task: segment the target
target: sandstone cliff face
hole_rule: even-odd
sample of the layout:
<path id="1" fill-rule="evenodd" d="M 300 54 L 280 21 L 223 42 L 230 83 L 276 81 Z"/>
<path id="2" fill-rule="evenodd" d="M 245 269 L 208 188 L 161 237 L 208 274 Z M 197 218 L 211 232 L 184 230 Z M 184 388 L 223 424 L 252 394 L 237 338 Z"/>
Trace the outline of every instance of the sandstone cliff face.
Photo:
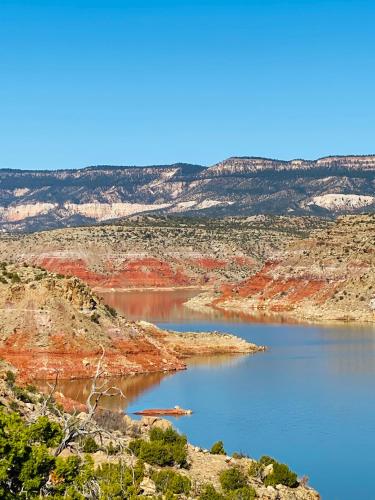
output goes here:
<path id="1" fill-rule="evenodd" d="M 25 204 L 17 204 L 12 206 L 4 207 L 0 207 L 0 215 L 3 220 L 9 222 L 14 222 L 21 221 L 28 218 L 38 216 L 43 214 L 47 214 L 55 208 L 57 207 L 57 204 L 51 203 L 37 203 Z"/>
<path id="2" fill-rule="evenodd" d="M 347 216 L 339 219 L 336 224 L 325 230 L 316 232 L 309 238 L 291 244 L 285 255 L 279 255 L 279 260 L 268 262 L 260 272 L 237 285 L 225 287 L 221 296 L 213 301 L 219 307 L 247 312 L 262 310 L 272 313 L 283 313 L 301 319 L 316 320 L 375 321 L 375 215 L 364 216 Z"/>
<path id="3" fill-rule="evenodd" d="M 8 231 L 28 231 L 76 225 L 94 224 L 100 221 L 109 220 L 147 212 L 161 213 L 183 213 L 191 215 L 208 216 L 269 214 L 300 215 L 315 214 L 329 217 L 340 214 L 361 212 L 364 208 L 370 212 L 375 212 L 375 156 L 335 156 L 312 161 L 308 160 L 286 161 L 248 157 L 234 157 L 207 168 L 201 166 L 182 164 L 146 167 L 113 167 L 109 166 L 93 167 L 75 170 L 45 171 L 0 170 L 0 229 Z"/>

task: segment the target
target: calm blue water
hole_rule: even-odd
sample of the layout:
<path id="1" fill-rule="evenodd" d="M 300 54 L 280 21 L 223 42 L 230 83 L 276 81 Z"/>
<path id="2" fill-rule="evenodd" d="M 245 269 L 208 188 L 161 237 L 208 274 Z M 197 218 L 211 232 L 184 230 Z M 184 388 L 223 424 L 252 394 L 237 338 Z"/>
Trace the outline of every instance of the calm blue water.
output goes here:
<path id="1" fill-rule="evenodd" d="M 194 364 L 187 370 L 161 380 L 159 384 L 141 394 L 128 408 L 128 412 L 153 407 L 171 407 L 177 404 L 194 411 L 194 415 L 174 420 L 175 426 L 186 435 L 192 443 L 205 447 L 220 439 L 224 441 L 227 452 L 241 451 L 255 457 L 267 454 L 287 463 L 300 475 L 308 475 L 312 486 L 318 489 L 325 500 L 369 500 L 375 498 L 373 482 L 375 467 L 375 403 L 374 390 L 375 368 L 375 329 L 338 327 L 332 328 L 304 326 L 259 324 L 221 320 L 203 320 L 184 312 L 183 320 L 177 313 L 178 321 L 158 323 L 163 327 L 183 331 L 222 330 L 270 347 L 268 352 L 225 360 L 220 358 L 216 364 L 212 358 L 207 364 Z"/>

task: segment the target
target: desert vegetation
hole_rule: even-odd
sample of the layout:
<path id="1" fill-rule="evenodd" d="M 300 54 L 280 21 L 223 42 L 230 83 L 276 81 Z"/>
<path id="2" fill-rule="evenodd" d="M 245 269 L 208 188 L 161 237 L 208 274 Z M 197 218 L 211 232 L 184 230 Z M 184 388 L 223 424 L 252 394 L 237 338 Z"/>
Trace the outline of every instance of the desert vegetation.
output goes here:
<path id="1" fill-rule="evenodd" d="M 234 458 L 200 449 L 188 443 L 186 437 L 174 430 L 168 422 L 155 418 L 146 417 L 140 421 L 133 421 L 128 417 L 99 409 L 100 399 L 116 390 L 102 383 L 94 376 L 85 412 L 67 413 L 55 400 L 56 384 L 51 383 L 49 392 L 45 394 L 38 393 L 34 387 L 18 387 L 15 371 L 2 360 L 0 366 L 0 496 L 5 499 L 20 498 L 29 499 L 38 498 L 90 500 L 107 500 L 129 498 L 192 499 L 215 500 L 240 500 L 260 498 L 266 492 L 276 499 L 292 499 L 294 490 L 298 491 L 298 499 L 318 500 L 316 492 L 299 483 L 296 475 L 285 466 L 268 457 L 263 457 L 257 462 L 246 457 Z M 213 482 L 202 481 L 202 472 Z M 204 455 L 204 471 L 200 461 Z M 100 374 L 101 359 L 96 373 Z"/>

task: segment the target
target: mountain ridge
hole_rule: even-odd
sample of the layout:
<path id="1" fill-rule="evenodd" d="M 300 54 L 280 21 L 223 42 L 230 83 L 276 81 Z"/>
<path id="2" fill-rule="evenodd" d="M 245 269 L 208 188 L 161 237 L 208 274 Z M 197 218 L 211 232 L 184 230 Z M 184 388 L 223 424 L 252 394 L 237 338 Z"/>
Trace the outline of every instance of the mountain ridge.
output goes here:
<path id="1" fill-rule="evenodd" d="M 52 170 L 0 170 L 0 231 L 23 232 L 77 225 L 89 225 L 143 213 L 180 214 L 213 217 L 223 216 L 268 214 L 277 215 L 316 215 L 330 218 L 349 213 L 375 212 L 375 155 L 337 155 L 323 157 L 316 160 L 279 160 L 256 157 L 232 157 L 209 167 L 185 163 L 137 167 L 133 166 L 91 166 L 80 169 Z"/>

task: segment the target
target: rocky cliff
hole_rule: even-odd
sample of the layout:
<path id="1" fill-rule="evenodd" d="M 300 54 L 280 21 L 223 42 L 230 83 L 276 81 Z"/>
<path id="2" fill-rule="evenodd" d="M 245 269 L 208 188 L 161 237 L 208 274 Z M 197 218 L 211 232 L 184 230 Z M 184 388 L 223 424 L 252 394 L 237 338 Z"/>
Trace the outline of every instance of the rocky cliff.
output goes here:
<path id="1" fill-rule="evenodd" d="M 375 322 L 375 215 L 364 215 L 362 216 L 346 216 L 339 218 L 335 224 L 323 230 L 316 231 L 308 238 L 292 243 L 286 252 L 277 254 L 256 274 L 236 285 L 223 287 L 222 293 L 216 297 L 205 297 L 204 302 L 212 302 L 217 307 L 249 313 L 256 311 L 263 311 L 274 314 L 282 314 L 298 319 L 315 321 L 319 320 L 364 321 Z"/>
<path id="2" fill-rule="evenodd" d="M 92 224 L 107 220 L 116 219 L 144 212 L 180 213 L 213 216 L 221 215 L 286 214 L 312 214 L 328 216 L 353 212 L 374 211 L 375 205 L 374 188 L 375 156 L 333 156 L 312 161 L 302 160 L 285 161 L 248 157 L 234 157 L 207 168 L 195 165 L 180 164 L 145 167 L 124 167 L 102 166 L 73 170 L 48 171 L 0 170 L 0 228 L 9 231 L 27 231 L 66 226 Z"/>
<path id="3" fill-rule="evenodd" d="M 0 357 L 18 369 L 21 379 L 45 379 L 54 378 L 57 370 L 61 378 L 79 378 L 92 376 L 95 371 L 98 359 L 103 348 L 105 352 L 103 368 L 107 376 L 184 369 L 185 365 L 181 358 L 202 352 L 202 340 L 207 353 L 256 352 L 258 347 L 231 336 L 203 336 L 200 342 L 190 338 L 184 344 L 177 333 L 165 331 L 147 323 L 128 321 L 114 310 L 106 305 L 78 278 L 65 278 L 61 275 L 26 266 L 19 267 L 2 263 L 0 269 Z"/>

